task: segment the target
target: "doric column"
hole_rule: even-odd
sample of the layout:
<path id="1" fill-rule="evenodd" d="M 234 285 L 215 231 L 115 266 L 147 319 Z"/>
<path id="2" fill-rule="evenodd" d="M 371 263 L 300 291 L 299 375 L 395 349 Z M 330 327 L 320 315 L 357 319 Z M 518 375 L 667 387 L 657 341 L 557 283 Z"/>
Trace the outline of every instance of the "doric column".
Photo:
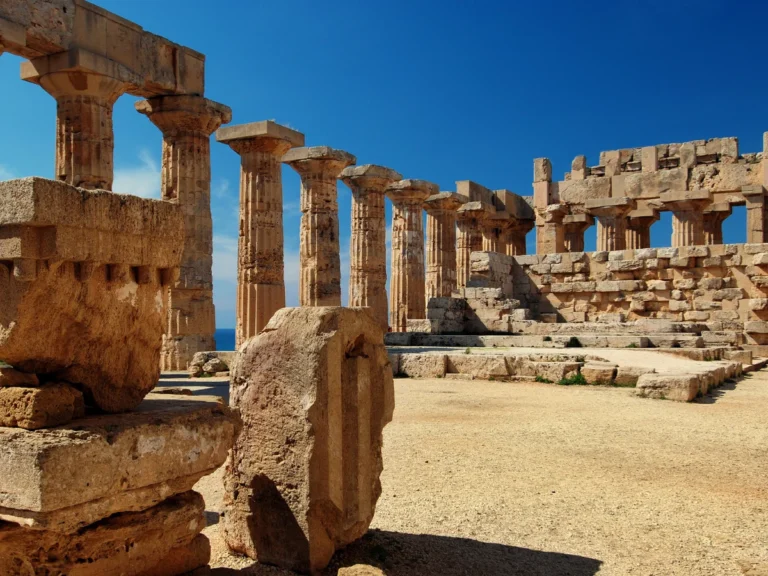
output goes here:
<path id="1" fill-rule="evenodd" d="M 322 146 L 291 149 L 283 158 L 283 162 L 292 167 L 301 177 L 300 274 L 299 293 L 300 306 L 341 306 L 339 226 L 337 194 L 337 181 L 344 168 L 355 163 L 357 159 L 350 153 Z"/>
<path id="2" fill-rule="evenodd" d="M 236 315 L 236 348 L 240 348 L 241 344 L 261 331 L 275 312 L 285 306 L 283 222 L 283 201 L 281 167 L 282 156 L 292 147 L 304 145 L 304 135 L 298 132 L 270 121 L 263 121 L 219 129 L 216 134 L 217 141 L 228 144 L 241 157 L 238 256 Z"/>
<path id="3" fill-rule="evenodd" d="M 725 219 L 731 215 L 732 211 L 731 205 L 726 202 L 721 203 L 716 203 L 709 206 L 703 215 L 704 244 L 709 245 L 717 245 L 723 243 L 723 237 L 722 224 Z"/>
<path id="4" fill-rule="evenodd" d="M 510 219 L 509 215 L 505 212 L 491 212 L 482 224 L 482 233 L 483 237 L 482 244 L 482 251 L 493 252 L 504 254 L 506 250 L 504 231 L 509 223 Z"/>
<path id="5" fill-rule="evenodd" d="M 748 186 L 742 186 L 741 191 L 746 201 L 747 215 L 747 228 L 746 243 L 764 243 L 766 236 L 768 213 L 766 212 L 765 199 L 765 189 L 763 185 L 750 185 Z M 768 170 L 768 162 L 763 162 L 766 170 Z M 768 153 L 768 148 L 764 153 L 764 158 Z"/>
<path id="6" fill-rule="evenodd" d="M 709 190 L 697 190 L 695 191 L 672 191 L 660 194 L 659 199 L 664 206 L 673 213 L 672 247 L 704 245 L 704 210 L 711 202 L 711 194 Z"/>
<path id="7" fill-rule="evenodd" d="M 387 188 L 387 195 L 392 202 L 392 277 L 390 285 L 390 326 L 394 332 L 405 332 L 408 319 L 422 319 L 426 317 L 424 256 L 424 239 L 422 219 L 422 205 L 429 196 L 438 193 L 439 189 L 437 185 L 421 180 L 404 179 L 394 183 Z"/>
<path id="8" fill-rule="evenodd" d="M 386 237 L 385 202 L 386 188 L 391 184 L 402 179 L 402 175 L 395 171 L 385 167 L 372 165 L 346 167 L 341 175 L 341 179 L 352 191 L 351 213 L 349 307 L 369 307 L 374 317 L 380 324 L 384 332 L 388 331 L 388 309 L 386 283 Z"/>
<path id="9" fill-rule="evenodd" d="M 118 97 L 127 91 L 134 76 L 123 67 L 108 59 L 91 54 L 87 58 L 79 51 L 61 53 L 33 60 L 23 68 L 22 79 L 38 84 L 57 100 L 55 178 L 79 188 L 112 190 L 114 166 L 113 161 L 114 140 L 113 127 L 113 107 Z"/>
<path id="10" fill-rule="evenodd" d="M 554 204 L 541 208 L 536 207 L 536 254 L 560 253 L 565 251 L 563 219 L 565 215 L 565 206 L 558 204 Z"/>
<path id="11" fill-rule="evenodd" d="M 585 206 L 588 212 L 597 219 L 597 251 L 607 251 L 624 250 L 626 246 L 626 228 L 627 214 L 637 206 L 635 200 L 627 197 L 615 197 L 617 198 L 593 199 L 587 200 Z"/>
<path id="12" fill-rule="evenodd" d="M 526 255 L 527 251 L 526 240 L 527 234 L 535 227 L 535 220 L 512 218 L 507 225 L 505 232 L 505 253 L 510 256 Z"/>
<path id="13" fill-rule="evenodd" d="M 588 228 L 594 224 L 594 218 L 587 214 L 579 213 L 577 214 L 571 214 L 564 216 L 563 220 L 564 234 L 564 249 L 568 252 L 584 252 L 584 233 Z"/>
<path id="14" fill-rule="evenodd" d="M 627 219 L 625 237 L 625 249 L 637 249 L 650 248 L 651 244 L 650 237 L 650 226 L 659 219 L 658 211 L 648 208 L 640 208 L 629 212 Z"/>
<path id="15" fill-rule="evenodd" d="M 212 244 L 213 240 L 210 201 L 210 135 L 222 124 L 231 121 L 231 110 L 227 107 L 199 96 L 185 95 L 157 96 L 135 104 L 137 111 L 145 115 L 161 130 L 163 137 L 161 179 L 161 192 L 163 200 L 179 204 L 183 207 L 185 234 L 179 278 L 171 288 L 169 322 L 161 356 L 162 370 L 185 370 L 196 351 L 215 350 L 215 315 L 212 293 Z"/>
<path id="16" fill-rule="evenodd" d="M 459 208 L 466 203 L 466 197 L 450 192 L 441 192 L 430 197 L 423 203 L 426 211 L 427 232 L 426 279 L 425 287 L 427 304 L 431 298 L 450 297 L 452 292 L 456 287 L 456 215 Z"/>
<path id="17" fill-rule="evenodd" d="M 483 223 L 489 214 L 489 208 L 480 201 L 473 201 L 465 204 L 457 210 L 456 216 L 457 220 L 456 264 L 457 276 L 457 288 L 463 288 L 467 286 L 470 274 L 470 254 L 475 251 L 483 251 Z"/>

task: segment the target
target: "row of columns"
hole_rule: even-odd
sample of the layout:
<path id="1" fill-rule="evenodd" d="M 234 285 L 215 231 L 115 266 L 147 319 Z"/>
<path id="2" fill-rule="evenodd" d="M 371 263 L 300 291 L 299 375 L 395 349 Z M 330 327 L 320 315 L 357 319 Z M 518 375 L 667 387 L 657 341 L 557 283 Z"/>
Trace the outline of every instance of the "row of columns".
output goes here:
<path id="1" fill-rule="evenodd" d="M 186 240 L 183 247 L 179 277 L 170 288 L 170 305 L 161 358 L 161 367 L 165 370 L 184 370 L 195 351 L 215 349 L 215 321 L 212 294 L 212 221 L 210 207 L 210 135 L 221 125 L 231 120 L 231 109 L 198 95 L 167 95 L 153 97 L 137 103 L 136 108 L 161 130 L 163 136 L 161 190 L 163 200 L 180 204 L 184 215 Z M 30 67 L 23 69 L 22 79 L 41 85 L 57 102 L 55 178 L 76 187 L 111 191 L 114 177 L 114 157 L 113 107 L 118 98 L 137 84 L 136 76 L 122 65 L 92 54 L 85 60 L 77 55 L 56 55 L 40 58 Z"/>

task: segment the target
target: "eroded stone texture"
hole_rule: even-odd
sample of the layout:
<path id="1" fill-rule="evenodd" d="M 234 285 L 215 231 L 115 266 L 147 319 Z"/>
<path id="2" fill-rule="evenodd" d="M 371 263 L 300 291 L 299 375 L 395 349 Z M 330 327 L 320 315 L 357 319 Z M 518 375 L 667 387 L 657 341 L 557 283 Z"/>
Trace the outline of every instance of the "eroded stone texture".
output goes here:
<path id="1" fill-rule="evenodd" d="M 725 220 L 731 215 L 732 211 L 731 205 L 727 203 L 712 204 L 704 213 L 703 218 L 703 226 L 704 244 L 708 245 L 723 244 L 723 232 L 722 225 Z"/>
<path id="2" fill-rule="evenodd" d="M 559 253 L 565 251 L 565 231 L 562 225 L 563 220 L 566 214 L 566 207 L 559 204 L 552 204 L 541 208 L 537 207 L 536 212 L 536 253 L 540 254 Z"/>
<path id="3" fill-rule="evenodd" d="M 658 212 L 651 208 L 632 210 L 628 215 L 625 234 L 625 249 L 641 249 L 650 248 L 651 243 L 650 236 L 650 228 L 659 218 Z"/>
<path id="4" fill-rule="evenodd" d="M 238 259 L 238 278 L 236 312 L 236 348 L 261 330 L 277 310 L 285 306 L 283 220 L 283 198 L 281 168 L 281 157 L 292 147 L 304 145 L 304 135 L 270 120 L 219 129 L 216 134 L 217 141 L 228 144 L 241 157 Z"/>
<path id="5" fill-rule="evenodd" d="M 349 166 L 342 172 L 341 179 L 352 191 L 352 211 L 350 245 L 350 273 L 348 306 L 353 307 L 369 307 L 385 332 L 388 328 L 386 277 L 386 243 L 385 198 L 386 188 L 394 182 L 402 179 L 402 175 L 391 169 L 374 165 Z"/>
<path id="6" fill-rule="evenodd" d="M 427 214 L 427 239 L 425 296 L 427 303 L 433 298 L 450 297 L 452 291 L 456 289 L 456 266 L 457 262 L 456 247 L 456 214 L 458 209 L 467 202 L 465 197 L 451 192 L 441 192 L 427 198 L 423 204 Z"/>
<path id="7" fill-rule="evenodd" d="M 711 193 L 707 190 L 698 190 L 693 192 L 681 191 L 672 191 L 660 195 L 660 201 L 665 207 L 673 212 L 672 224 L 673 228 L 671 247 L 685 246 L 696 246 L 705 244 L 704 225 L 704 208 L 711 203 Z"/>
<path id="8" fill-rule="evenodd" d="M 159 357 L 167 300 L 167 289 L 179 260 L 183 235 L 182 218 L 177 207 L 165 202 L 69 187 L 66 183 L 34 178 L 0 182 L 0 232 L 6 240 L 0 242 L 0 358 L 24 372 L 46 375 L 46 379 L 70 382 L 80 386 L 89 401 L 110 412 L 134 408 L 158 380 Z"/>
<path id="9" fill-rule="evenodd" d="M 231 382 L 231 404 L 239 409 L 245 425 L 235 444 L 225 477 L 225 512 L 222 522 L 225 539 L 230 549 L 266 563 L 308 573 L 325 567 L 336 549 L 362 536 L 369 527 L 381 489 L 379 478 L 382 468 L 382 429 L 392 418 L 394 395 L 392 373 L 379 324 L 366 310 L 328 307 L 281 309 L 258 336 L 246 343 Z"/>
<path id="10" fill-rule="evenodd" d="M 598 199 L 588 200 L 585 205 L 590 214 L 597 219 L 597 251 L 623 250 L 625 248 L 627 215 L 636 207 L 636 203 L 632 198 L 620 197 L 621 198 Z"/>
<path id="11" fill-rule="evenodd" d="M 210 136 L 221 124 L 231 122 L 231 110 L 225 106 L 199 96 L 182 95 L 155 97 L 135 103 L 137 111 L 147 116 L 163 133 L 161 193 L 163 200 L 181 205 L 183 214 L 185 236 L 179 277 L 171 290 L 166 333 L 163 340 L 161 364 L 163 370 L 185 370 L 195 352 L 215 349 L 215 315 L 212 294 L 212 265 L 213 239 L 210 203 Z"/>
<path id="12" fill-rule="evenodd" d="M 510 221 L 509 215 L 505 212 L 498 211 L 494 212 L 492 211 L 483 223 L 482 230 L 483 239 L 482 244 L 482 250 L 485 251 L 506 254 L 505 231 Z"/>
<path id="13" fill-rule="evenodd" d="M 144 510 L 175 494 L 190 490 L 199 478 L 212 472 L 223 463 L 238 431 L 239 419 L 215 398 L 160 395 L 150 394 L 133 413 L 117 415 L 89 416 L 66 426 L 34 431 L 0 428 L 0 471 L 0 519 L 21 524 L 27 529 L 46 530 L 69 534 L 120 511 Z"/>
<path id="14" fill-rule="evenodd" d="M 0 388 L 0 426 L 24 428 L 30 430 L 56 426 L 70 422 L 72 419 L 81 417 L 84 413 L 83 395 L 77 390 L 66 384 L 55 383 L 33 388 L 19 387 L 6 387 Z"/>
<path id="15" fill-rule="evenodd" d="M 339 227 L 337 193 L 337 180 L 345 168 L 356 163 L 356 157 L 346 152 L 322 146 L 296 148 L 285 154 L 282 160 L 297 172 L 301 179 L 301 217 L 299 300 L 301 306 L 341 306 Z"/>
<path id="16" fill-rule="evenodd" d="M 392 258 L 390 292 L 390 325 L 393 331 L 400 332 L 406 331 L 408 319 L 426 319 L 424 255 L 424 240 L 422 216 L 422 204 L 428 197 L 439 192 L 438 185 L 422 180 L 405 179 L 392 184 L 387 189 L 387 194 L 392 202 Z"/>
<path id="17" fill-rule="evenodd" d="M 119 513 L 66 537 L 57 532 L 42 530 L 30 530 L 15 524 L 0 522 L 0 573 L 4 576 L 23 576 L 53 574 L 65 574 L 69 576 L 151 576 L 173 575 L 183 573 L 167 569 L 171 568 L 186 571 L 207 565 L 211 552 L 202 541 L 196 539 L 206 524 L 204 512 L 205 506 L 202 495 L 191 491 L 170 498 L 144 511 Z M 178 557 L 181 548 L 188 560 L 184 561 Z M 170 565 L 165 565 L 164 557 L 169 557 Z"/>
<path id="18" fill-rule="evenodd" d="M 457 224 L 456 259 L 457 288 L 462 288 L 466 286 L 469 280 L 470 272 L 470 256 L 472 252 L 482 250 L 483 241 L 482 226 L 489 213 L 488 207 L 479 201 L 469 201 L 458 209 L 456 214 Z"/>
<path id="19" fill-rule="evenodd" d="M 594 218 L 587 214 L 580 213 L 578 214 L 567 215 L 563 218 L 564 234 L 564 250 L 570 252 L 579 252 L 584 251 L 584 234 L 586 230 L 594 224 Z"/>

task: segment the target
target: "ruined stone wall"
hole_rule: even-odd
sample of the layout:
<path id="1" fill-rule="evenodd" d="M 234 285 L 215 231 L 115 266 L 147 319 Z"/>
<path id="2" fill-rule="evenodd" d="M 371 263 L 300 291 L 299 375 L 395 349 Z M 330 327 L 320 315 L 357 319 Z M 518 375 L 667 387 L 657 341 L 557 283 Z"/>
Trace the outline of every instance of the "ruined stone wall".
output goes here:
<path id="1" fill-rule="evenodd" d="M 709 330 L 725 330 L 744 331 L 747 344 L 768 344 L 768 244 L 743 244 L 631 250 L 606 252 L 511 256 L 476 251 L 471 255 L 472 274 L 469 285 L 477 287 L 499 288 L 506 297 L 520 301 L 520 306 L 530 310 L 534 318 L 565 322 L 630 321 L 650 318 L 705 323 Z"/>

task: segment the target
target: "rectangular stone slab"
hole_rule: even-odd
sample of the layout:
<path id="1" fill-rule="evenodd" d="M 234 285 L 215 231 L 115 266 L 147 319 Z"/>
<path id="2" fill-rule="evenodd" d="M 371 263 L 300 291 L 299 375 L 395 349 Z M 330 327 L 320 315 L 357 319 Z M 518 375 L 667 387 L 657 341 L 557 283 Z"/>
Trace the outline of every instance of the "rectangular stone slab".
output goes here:
<path id="1" fill-rule="evenodd" d="M 239 429 L 239 418 L 216 398 L 150 394 L 134 413 L 88 417 L 60 427 L 32 432 L 0 427 L 0 519 L 21 523 L 30 527 L 45 528 L 68 532 L 118 511 L 146 509 L 174 493 L 189 489 L 197 479 L 222 465 Z"/>
<path id="2" fill-rule="evenodd" d="M 41 387 L 0 387 L 0 426 L 21 428 L 31 430 L 62 425 L 82 416 L 84 412 L 84 406 L 82 393 L 69 385 L 63 384 L 48 384 Z"/>
<path id="3" fill-rule="evenodd" d="M 0 523 L 0 574 L 23 575 L 31 566 L 35 574 L 66 574 L 70 576 L 125 576 L 174 575 L 191 569 L 207 564 L 208 559 L 205 544 L 196 538 L 206 524 L 204 513 L 205 505 L 201 495 L 192 490 L 165 500 L 156 506 L 141 512 L 120 513 L 71 535 L 63 535 L 55 532 L 31 530 L 9 523 Z M 164 566 L 164 558 L 170 559 L 168 565 Z M 183 558 L 185 548 L 188 559 Z"/>

